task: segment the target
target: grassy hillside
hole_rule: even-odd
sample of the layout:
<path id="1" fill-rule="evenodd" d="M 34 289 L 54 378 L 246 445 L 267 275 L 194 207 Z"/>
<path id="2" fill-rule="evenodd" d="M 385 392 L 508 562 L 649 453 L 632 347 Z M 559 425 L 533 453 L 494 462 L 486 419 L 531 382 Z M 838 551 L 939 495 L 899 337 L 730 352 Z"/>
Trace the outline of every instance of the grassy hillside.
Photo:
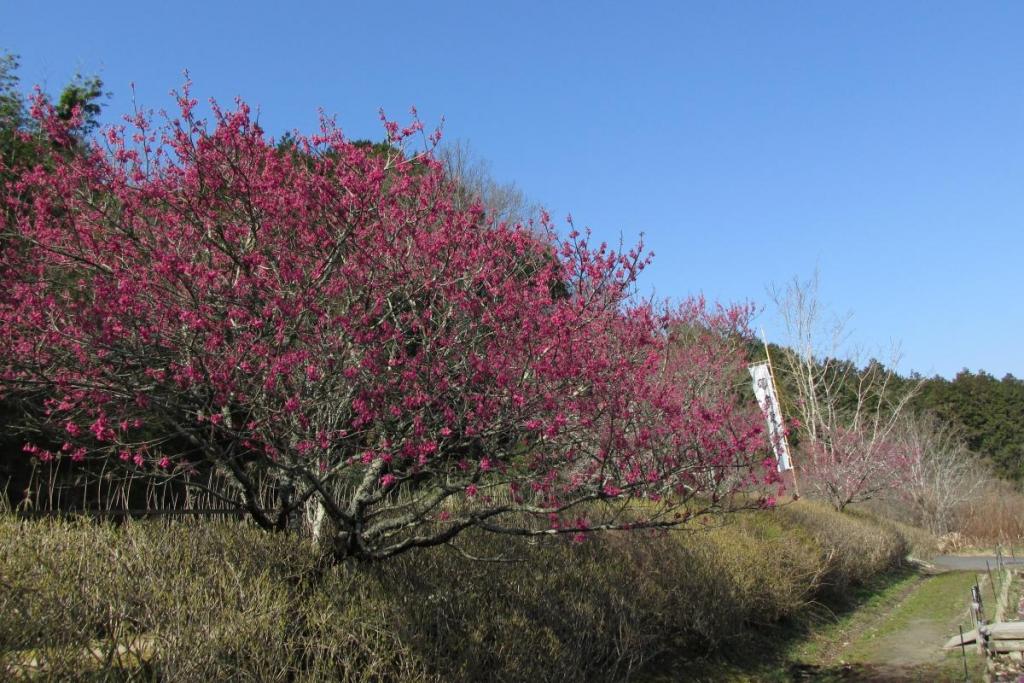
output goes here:
<path id="1" fill-rule="evenodd" d="M 906 529 L 803 502 L 773 511 L 740 514 L 683 532 L 608 536 L 579 544 L 534 545 L 494 536 L 470 536 L 459 547 L 412 554 L 384 566 L 343 565 L 316 579 L 310 551 L 297 537 L 265 534 L 237 522 L 133 523 L 117 527 L 78 522 L 0 520 L 0 627 L 0 667 L 8 673 L 38 671 L 51 678 L 89 678 L 89 670 L 174 680 L 205 680 L 229 677 L 311 680 L 623 680 L 722 652 L 751 628 L 769 626 L 802 613 L 811 601 L 838 601 L 853 588 L 899 565 L 912 543 Z"/>

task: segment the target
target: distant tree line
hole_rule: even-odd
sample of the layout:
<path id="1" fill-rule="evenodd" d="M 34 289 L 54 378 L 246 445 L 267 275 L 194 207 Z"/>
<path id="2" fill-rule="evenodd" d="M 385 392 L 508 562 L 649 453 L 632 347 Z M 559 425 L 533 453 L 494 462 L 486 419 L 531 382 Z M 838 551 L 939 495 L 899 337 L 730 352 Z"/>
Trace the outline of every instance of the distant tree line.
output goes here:
<path id="1" fill-rule="evenodd" d="M 961 430 L 963 439 L 970 450 L 989 461 L 995 474 L 1018 483 L 1024 482 L 1024 381 L 1008 373 L 1000 380 L 982 370 L 974 373 L 964 368 L 952 381 L 938 376 L 923 381 L 921 388 L 913 401 L 914 408 L 923 411 L 930 411 L 943 421 L 956 425 Z"/>

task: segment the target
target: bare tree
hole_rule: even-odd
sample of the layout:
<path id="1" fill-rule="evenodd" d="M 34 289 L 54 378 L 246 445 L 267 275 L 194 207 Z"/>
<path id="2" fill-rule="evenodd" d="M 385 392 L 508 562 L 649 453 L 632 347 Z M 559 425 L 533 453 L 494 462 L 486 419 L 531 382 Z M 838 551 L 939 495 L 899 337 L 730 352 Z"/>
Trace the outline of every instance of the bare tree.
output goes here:
<path id="1" fill-rule="evenodd" d="M 819 278 L 817 271 L 808 281 L 794 279 L 781 289 L 772 289 L 771 294 L 784 323 L 788 344 L 782 352 L 782 370 L 788 374 L 795 392 L 795 407 L 802 434 L 801 454 L 806 478 L 818 494 L 840 511 L 851 503 L 867 500 L 899 484 L 906 475 L 907 458 L 914 456 L 899 442 L 897 428 L 910 400 L 921 385 L 900 380 L 894 369 L 899 361 L 898 347 L 892 348 L 886 364 L 872 359 L 862 368 L 855 357 L 840 357 L 847 335 L 845 318 L 825 323 L 818 294 Z"/>
<path id="2" fill-rule="evenodd" d="M 537 212 L 538 207 L 530 202 L 522 190 L 513 182 L 501 183 L 493 177 L 489 162 L 480 158 L 474 153 L 470 144 L 464 140 L 456 140 L 441 148 L 437 155 L 447 176 L 455 182 L 459 188 L 453 198 L 459 210 L 466 209 L 477 201 L 483 206 L 489 219 L 496 224 L 505 223 L 510 224 L 527 223 Z"/>
<path id="3" fill-rule="evenodd" d="M 976 498 L 984 486 L 986 475 L 976 456 L 968 450 L 958 430 L 930 415 L 907 417 L 900 425 L 900 441 L 912 454 L 908 460 L 909 468 L 900 492 L 911 507 L 916 522 L 938 534 L 947 533 L 955 527 L 954 520 L 957 511 Z"/>

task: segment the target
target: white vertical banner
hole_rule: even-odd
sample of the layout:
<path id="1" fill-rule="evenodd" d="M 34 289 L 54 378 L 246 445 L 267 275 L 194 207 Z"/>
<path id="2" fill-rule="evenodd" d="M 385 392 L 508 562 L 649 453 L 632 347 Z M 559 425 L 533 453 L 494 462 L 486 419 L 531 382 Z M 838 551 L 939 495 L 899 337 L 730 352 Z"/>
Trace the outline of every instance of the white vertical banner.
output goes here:
<path id="1" fill-rule="evenodd" d="M 791 461 L 784 429 L 781 410 L 776 394 L 770 366 L 767 362 L 752 364 L 748 368 L 753 380 L 754 393 L 767 422 L 769 438 L 777 461 L 777 468 L 780 473 L 792 469 Z"/>

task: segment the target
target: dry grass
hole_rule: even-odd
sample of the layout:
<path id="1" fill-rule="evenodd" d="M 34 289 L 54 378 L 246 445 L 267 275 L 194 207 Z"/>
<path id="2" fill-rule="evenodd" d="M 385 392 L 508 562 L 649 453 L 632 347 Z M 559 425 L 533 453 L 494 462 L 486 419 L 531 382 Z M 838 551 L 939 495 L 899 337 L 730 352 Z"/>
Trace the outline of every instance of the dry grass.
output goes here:
<path id="1" fill-rule="evenodd" d="M 985 488 L 983 494 L 960 512 L 957 531 L 967 537 L 971 543 L 981 546 L 991 546 L 997 543 L 1017 547 L 1024 547 L 1024 493 L 1006 482 L 993 480 Z"/>
<path id="2" fill-rule="evenodd" d="M 723 524 L 670 533 L 630 533 L 603 537 L 578 545 L 563 541 L 538 546 L 506 538 L 471 533 L 459 541 L 462 550 L 478 557 L 513 557 L 511 562 L 470 561 L 450 548 L 408 555 L 387 564 L 339 566 L 320 579 L 312 581 L 313 555 L 294 535 L 267 535 L 238 522 L 130 523 L 120 527 L 79 522 L 24 522 L 0 516 L 0 647 L 0 672 L 34 675 L 55 680 L 82 680 L 94 675 L 188 681 L 231 679 L 272 680 L 622 680 L 669 655 L 698 656 L 726 646 L 751 625 L 774 623 L 799 613 L 810 601 L 846 590 L 897 564 L 907 551 L 907 539 L 894 527 L 804 502 L 778 510 L 733 515 Z"/>

